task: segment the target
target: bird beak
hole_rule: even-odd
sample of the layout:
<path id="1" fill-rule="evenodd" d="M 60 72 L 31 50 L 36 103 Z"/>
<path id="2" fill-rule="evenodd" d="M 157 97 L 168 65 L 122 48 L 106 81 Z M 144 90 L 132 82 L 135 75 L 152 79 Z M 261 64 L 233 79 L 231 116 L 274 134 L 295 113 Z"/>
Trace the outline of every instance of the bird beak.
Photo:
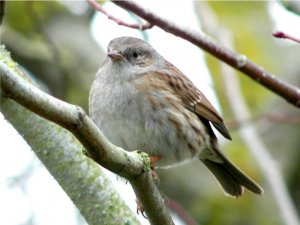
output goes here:
<path id="1" fill-rule="evenodd" d="M 109 56 L 107 57 L 110 57 L 113 61 L 117 61 L 123 59 L 124 57 L 121 53 L 120 51 L 116 50 L 112 50 L 110 51 L 109 51 L 107 55 Z"/>

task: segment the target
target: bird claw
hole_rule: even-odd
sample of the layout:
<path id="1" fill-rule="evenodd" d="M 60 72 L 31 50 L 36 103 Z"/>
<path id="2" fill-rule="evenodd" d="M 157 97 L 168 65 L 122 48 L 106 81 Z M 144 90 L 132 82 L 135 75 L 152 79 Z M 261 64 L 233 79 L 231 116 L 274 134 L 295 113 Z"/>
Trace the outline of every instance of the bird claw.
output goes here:
<path id="1" fill-rule="evenodd" d="M 137 209 L 136 211 L 139 216 L 140 212 L 142 216 L 146 219 L 148 219 L 145 213 L 145 211 L 143 207 L 138 199 L 136 199 Z"/>

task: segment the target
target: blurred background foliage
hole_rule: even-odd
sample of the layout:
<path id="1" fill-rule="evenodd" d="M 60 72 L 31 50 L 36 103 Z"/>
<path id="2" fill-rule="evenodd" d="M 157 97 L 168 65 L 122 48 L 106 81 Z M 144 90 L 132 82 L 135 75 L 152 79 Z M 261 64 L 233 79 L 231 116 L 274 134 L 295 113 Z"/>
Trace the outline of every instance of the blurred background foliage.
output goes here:
<path id="1" fill-rule="evenodd" d="M 100 49 L 93 39 L 89 27 L 94 11 L 83 2 L 76 2 L 40 1 L 36 2 L 24 1 L 7 1 L 4 20 L 4 25 L 1 26 L 1 40 L 11 52 L 12 58 L 28 71 L 37 81 L 42 83 L 51 94 L 68 102 L 82 106 L 87 111 L 88 92 L 95 73 L 103 60 L 105 49 Z M 262 185 L 265 190 L 264 196 L 259 197 L 247 193 L 243 198 L 235 199 L 225 197 L 207 170 L 200 163 L 193 163 L 177 168 L 159 171 L 161 180 L 160 188 L 168 197 L 178 202 L 201 224 L 213 225 L 218 224 L 226 225 L 249 224 L 280 225 L 282 222 L 269 187 L 265 184 L 262 176 L 247 148 L 239 138 L 236 131 L 240 125 L 234 119 L 225 95 L 218 60 L 209 55 L 205 55 L 213 77 L 217 94 L 221 103 L 225 119 L 233 135 L 234 142 L 224 144 L 223 148 L 232 160 Z M 217 16 L 221 26 L 225 27 L 231 32 L 236 50 L 282 79 L 296 86 L 300 85 L 300 66 L 299 61 L 300 49 L 299 45 L 286 44 L 284 40 L 276 40 L 270 36 L 274 28 L 273 23 L 268 12 L 268 2 L 240 1 L 242 2 L 212 1 L 208 3 Z M 286 181 L 296 207 L 300 210 L 300 127 L 299 110 L 243 75 L 236 73 L 242 84 L 244 97 L 250 108 L 252 115 L 251 119 L 256 126 L 258 131 L 273 157 L 274 161 L 283 172 Z M 197 11 L 197 1 L 194 7 Z M 201 10 L 198 16 L 201 20 Z"/>

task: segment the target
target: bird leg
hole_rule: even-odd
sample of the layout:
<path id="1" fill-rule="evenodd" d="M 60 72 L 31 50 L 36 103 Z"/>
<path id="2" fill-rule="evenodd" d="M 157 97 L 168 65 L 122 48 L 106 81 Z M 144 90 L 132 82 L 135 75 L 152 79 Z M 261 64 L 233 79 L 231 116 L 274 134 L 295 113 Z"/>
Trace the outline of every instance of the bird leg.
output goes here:
<path id="1" fill-rule="evenodd" d="M 156 173 L 154 163 L 160 160 L 161 158 L 161 156 L 151 156 L 150 159 L 150 168 L 152 177 L 154 182 L 157 187 L 159 186 L 160 179 L 159 178 L 158 174 Z"/>

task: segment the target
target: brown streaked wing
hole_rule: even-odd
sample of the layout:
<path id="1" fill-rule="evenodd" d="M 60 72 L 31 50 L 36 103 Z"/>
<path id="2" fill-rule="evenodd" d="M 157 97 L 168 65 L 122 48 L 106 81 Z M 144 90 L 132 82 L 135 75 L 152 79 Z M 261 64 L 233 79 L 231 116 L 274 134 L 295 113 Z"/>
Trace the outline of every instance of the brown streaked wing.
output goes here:
<path id="1" fill-rule="evenodd" d="M 209 120 L 218 131 L 226 138 L 231 140 L 230 134 L 224 123 L 222 118 L 217 111 L 208 100 L 201 91 L 196 88 L 196 87 L 183 73 L 170 63 L 168 63 L 166 69 L 155 73 L 162 79 L 166 80 L 166 82 L 174 91 L 174 93 L 180 97 L 186 108 L 192 111 L 202 118 Z M 174 74 L 178 74 L 180 76 L 174 76 Z"/>

